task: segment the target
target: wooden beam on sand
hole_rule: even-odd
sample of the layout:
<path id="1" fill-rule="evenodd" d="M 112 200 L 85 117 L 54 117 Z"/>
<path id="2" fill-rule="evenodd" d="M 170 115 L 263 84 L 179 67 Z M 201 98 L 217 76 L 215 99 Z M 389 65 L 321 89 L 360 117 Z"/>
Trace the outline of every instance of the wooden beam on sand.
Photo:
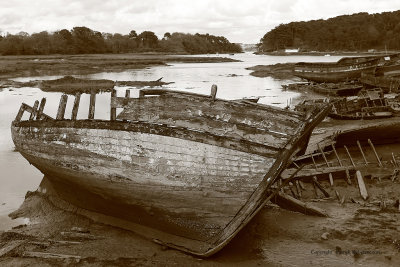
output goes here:
<path id="1" fill-rule="evenodd" d="M 363 177 L 360 171 L 357 170 L 356 172 L 356 176 L 358 184 L 359 190 L 361 197 L 365 200 L 367 200 L 369 196 L 364 182 Z"/>
<path id="2" fill-rule="evenodd" d="M 296 211 L 307 215 L 325 217 L 329 217 L 327 213 L 323 210 L 313 206 L 307 203 L 305 203 L 295 198 L 285 194 L 279 193 L 270 199 L 272 203 L 276 204 L 282 208 L 293 211 Z"/>
<path id="3" fill-rule="evenodd" d="M 318 181 L 317 177 L 315 176 L 313 176 L 313 181 L 317 188 L 323 193 L 325 197 L 330 197 L 330 195 L 322 186 Z"/>

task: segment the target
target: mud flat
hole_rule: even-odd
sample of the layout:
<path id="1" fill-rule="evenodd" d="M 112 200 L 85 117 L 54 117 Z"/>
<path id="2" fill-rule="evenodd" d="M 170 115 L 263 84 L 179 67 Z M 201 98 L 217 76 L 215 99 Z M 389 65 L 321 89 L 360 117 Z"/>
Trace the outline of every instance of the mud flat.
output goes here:
<path id="1" fill-rule="evenodd" d="M 233 59 L 220 57 L 198 57 L 157 54 L 100 54 L 98 55 L 95 54 L 91 55 L 61 55 L 39 56 L 0 56 L 0 79 L 6 79 L 18 77 L 52 75 L 60 75 L 91 74 L 101 72 L 110 72 L 123 71 L 129 69 L 140 69 L 148 67 L 167 64 L 173 62 L 202 63 L 225 62 L 237 62 Z"/>
<path id="2" fill-rule="evenodd" d="M 78 209 L 42 190 L 28 193 L 24 202 L 20 209 L 12 213 L 12 217 L 28 217 L 31 224 L 18 226 L 11 230 L 0 234 L 0 265 L 5 266 L 37 265 L 46 266 L 62 265 L 95 266 L 101 265 L 124 266 L 176 265 L 197 266 L 201 265 L 210 266 L 220 265 L 225 266 L 240 265 L 296 266 L 310 264 L 329 266 L 352 266 L 357 263 L 366 266 L 398 266 L 400 262 L 400 239 L 398 234 L 400 214 L 395 199 L 400 193 L 400 183 L 384 179 L 378 185 L 377 181 L 368 181 L 367 185 L 372 198 L 366 203 L 359 197 L 356 187 L 347 185 L 345 181 L 335 180 L 335 186 L 349 197 L 342 205 L 335 199 L 325 199 L 313 200 L 312 190 L 306 190 L 302 198 L 328 212 L 329 218 L 309 216 L 281 209 L 272 204 L 266 206 L 234 239 L 227 247 L 213 257 L 205 259 L 198 258 L 161 246 L 134 233 L 95 222 L 80 214 Z M 329 188 L 327 181 L 320 181 L 324 187 Z M 380 206 L 382 197 L 386 202 L 384 207 Z"/>
<path id="3" fill-rule="evenodd" d="M 277 63 L 279 64 L 269 65 L 259 65 L 252 67 L 247 68 L 245 69 L 252 70 L 254 71 L 249 74 L 256 77 L 271 77 L 275 79 L 279 79 L 283 80 L 285 79 L 289 79 L 293 80 L 298 78 L 293 75 L 293 72 L 295 63 Z"/>

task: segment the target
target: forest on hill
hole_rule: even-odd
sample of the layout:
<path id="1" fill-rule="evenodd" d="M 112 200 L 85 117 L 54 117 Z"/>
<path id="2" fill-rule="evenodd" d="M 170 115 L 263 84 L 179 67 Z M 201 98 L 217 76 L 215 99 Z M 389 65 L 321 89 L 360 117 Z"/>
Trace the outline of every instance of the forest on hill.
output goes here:
<path id="1" fill-rule="evenodd" d="M 101 33 L 85 27 L 75 27 L 71 30 L 64 29 L 50 33 L 46 31 L 38 33 L 29 34 L 25 32 L 21 32 L 17 34 L 8 34 L 4 36 L 0 36 L 0 55 L 38 55 L 61 54 L 81 54 L 122 53 L 159 52 L 172 53 L 197 54 L 216 53 L 233 53 L 242 52 L 241 48 L 238 44 L 230 43 L 225 37 L 206 34 L 165 33 L 161 40 L 156 36 L 154 32 L 147 31 L 137 34 L 135 30 L 130 31 L 130 33 L 125 35 L 117 33 L 113 34 L 109 33 Z"/>
<path id="2" fill-rule="evenodd" d="M 281 24 L 265 34 L 258 45 L 259 52 L 265 52 L 278 51 L 287 48 L 298 48 L 302 51 L 364 51 L 372 49 L 379 50 L 400 50 L 400 11 L 395 11 L 376 14 L 361 13 L 339 16 L 325 20 L 315 20 L 304 22 L 293 22 L 286 24 Z"/>

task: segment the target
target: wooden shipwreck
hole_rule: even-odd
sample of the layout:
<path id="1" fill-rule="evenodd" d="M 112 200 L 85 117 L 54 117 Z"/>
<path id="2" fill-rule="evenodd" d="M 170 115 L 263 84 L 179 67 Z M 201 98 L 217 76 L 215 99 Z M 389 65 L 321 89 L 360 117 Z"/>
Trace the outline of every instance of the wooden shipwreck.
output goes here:
<path id="1" fill-rule="evenodd" d="M 309 80 L 309 81 L 334 83 L 352 80 L 355 80 L 361 77 L 361 73 L 373 73 L 380 61 L 380 58 L 343 58 L 337 62 L 321 63 L 309 63 L 303 62 L 295 64 L 294 71 L 295 76 Z"/>
<path id="2" fill-rule="evenodd" d="M 297 155 L 304 153 L 312 130 L 329 112 L 329 106 L 306 113 L 291 111 L 245 101 L 229 101 L 216 98 L 216 85 L 210 96 L 171 90 L 141 90 L 139 98 L 131 98 L 128 90 L 125 97 L 118 97 L 115 89 L 111 93 L 110 121 L 94 119 L 96 93 L 91 93 L 88 119 L 77 120 L 80 94 L 76 95 L 70 120 L 65 118 L 67 95 L 62 95 L 56 119 L 44 114 L 45 99 L 39 104 L 38 100 L 33 107 L 23 104 L 11 127 L 12 137 L 17 150 L 32 164 L 44 174 L 61 197 L 81 208 L 118 219 L 120 224 L 159 243 L 199 256 L 210 256 L 225 246 L 257 213 L 269 199 L 268 192 L 281 173 Z M 29 119 L 21 121 L 24 111 L 31 113 Z"/>

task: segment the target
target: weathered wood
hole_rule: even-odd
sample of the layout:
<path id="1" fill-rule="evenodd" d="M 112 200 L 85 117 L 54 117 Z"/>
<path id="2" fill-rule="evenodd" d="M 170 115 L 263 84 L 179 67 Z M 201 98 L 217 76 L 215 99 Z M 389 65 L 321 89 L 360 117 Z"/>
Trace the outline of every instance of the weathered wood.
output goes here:
<path id="1" fill-rule="evenodd" d="M 326 197 L 330 197 L 330 195 L 322 186 L 318 181 L 317 177 L 315 176 L 313 176 L 313 181 L 314 183 L 317 187 L 324 195 Z"/>
<path id="2" fill-rule="evenodd" d="M 313 154 L 311 154 L 311 158 L 315 168 L 317 171 L 318 168 L 314 159 Z"/>
<path id="3" fill-rule="evenodd" d="M 24 257 L 40 258 L 47 259 L 71 259 L 80 260 L 82 256 L 74 255 L 60 254 L 56 253 L 38 252 L 30 251 L 26 251 L 21 255 Z"/>
<path id="4" fill-rule="evenodd" d="M 299 199 L 298 193 L 297 195 L 293 188 L 293 183 L 291 182 L 289 182 L 289 188 L 293 197 L 297 199 Z"/>
<path id="5" fill-rule="evenodd" d="M 26 242 L 25 240 L 11 240 L 11 241 L 7 243 L 1 248 L 0 249 L 0 258 L 11 252 L 15 249 L 22 245 L 22 244 Z"/>
<path id="6" fill-rule="evenodd" d="M 352 157 L 351 156 L 351 155 L 347 147 L 348 146 L 344 146 L 345 149 L 348 156 L 350 160 L 352 165 L 353 165 L 354 168 L 355 166 L 355 164 Z"/>
<path id="7" fill-rule="evenodd" d="M 369 138 L 368 141 L 368 142 L 371 147 L 371 149 L 372 149 L 377 160 L 379 166 L 381 167 L 383 166 L 378 155 L 372 142 Z"/>
<path id="8" fill-rule="evenodd" d="M 42 98 L 40 104 L 39 108 L 37 113 L 36 120 L 40 120 L 42 117 L 44 109 L 46 102 L 46 98 Z"/>
<path id="9" fill-rule="evenodd" d="M 364 153 L 361 145 L 359 140 L 357 140 L 357 144 L 360 151 L 365 162 L 365 165 L 368 165 L 368 163 Z"/>
<path id="10" fill-rule="evenodd" d="M 396 160 L 393 152 L 391 153 L 392 157 L 393 163 L 396 168 L 400 167 L 399 166 Z"/>
<path id="11" fill-rule="evenodd" d="M 64 118 L 65 111 L 67 103 L 68 97 L 68 95 L 64 94 L 63 94 L 60 99 L 59 105 L 57 113 L 56 120 L 63 120 Z"/>
<path id="12" fill-rule="evenodd" d="M 320 152 L 327 166 L 328 167 L 329 167 L 329 163 L 324 153 L 324 152 L 321 147 L 319 143 L 317 145 Z"/>
<path id="13" fill-rule="evenodd" d="M 316 169 L 306 169 L 304 168 L 300 171 L 298 173 L 293 179 L 307 181 L 312 180 L 312 176 L 316 176 L 319 179 L 324 179 L 328 180 L 330 175 L 335 178 L 341 178 L 346 175 L 345 174 L 346 170 L 351 173 L 355 173 L 355 169 L 353 166 L 349 167 L 342 167 L 338 166 L 334 167 L 327 167 Z M 287 168 L 281 175 L 282 179 L 286 179 L 296 170 L 293 168 Z"/>
<path id="14" fill-rule="evenodd" d="M 315 197 L 318 198 L 319 198 L 319 196 L 317 188 L 315 182 L 313 181 L 312 183 L 314 191 Z"/>
<path id="15" fill-rule="evenodd" d="M 71 120 L 76 120 L 79 108 L 80 101 L 81 95 L 81 93 L 79 92 L 75 94 L 75 98 L 74 102 L 71 116 Z"/>
<path id="16" fill-rule="evenodd" d="M 358 184 L 359 190 L 361 197 L 365 200 L 367 200 L 369 196 L 364 182 L 363 177 L 360 171 L 356 171 L 356 176 Z"/>
<path id="17" fill-rule="evenodd" d="M 297 194 L 299 197 L 300 199 L 302 196 L 302 191 L 300 187 L 298 179 L 297 181 L 296 179 L 295 183 Z"/>
<path id="18" fill-rule="evenodd" d="M 111 106 L 110 115 L 110 119 L 111 121 L 115 121 L 116 119 L 116 107 L 112 105 L 113 102 L 117 95 L 117 91 L 114 89 L 112 89 L 111 94 L 111 103 L 110 108 Z"/>
<path id="19" fill-rule="evenodd" d="M 305 190 L 305 187 L 302 181 L 297 180 L 299 185 L 300 185 L 301 189 L 304 190 Z"/>
<path id="20" fill-rule="evenodd" d="M 174 129 L 158 124 L 110 121 L 54 121 L 50 122 L 14 123 L 12 132 L 17 148 L 25 147 L 23 155 L 51 179 L 56 191 L 67 196 L 72 196 L 71 200 L 85 205 L 87 209 L 110 215 L 135 223 L 152 230 L 151 235 L 169 245 L 197 255 L 208 256 L 219 250 L 233 238 L 270 199 L 266 192 L 298 152 L 304 149 L 312 130 L 326 115 L 325 109 L 316 119 L 311 118 L 294 127 L 294 136 L 288 140 L 287 145 L 271 158 L 238 151 L 229 145 L 225 147 L 208 144 L 197 138 L 200 133 L 186 129 Z M 187 136 L 176 138 L 171 136 L 178 131 L 184 131 Z M 220 144 L 229 143 L 230 138 L 218 136 Z M 218 201 L 216 197 L 209 198 L 207 194 L 219 194 L 226 193 Z M 237 202 L 238 193 L 244 186 L 247 190 Z M 62 190 L 69 183 L 74 190 Z M 44 142 L 48 138 L 52 138 L 52 142 Z M 208 140 L 214 137 L 208 136 Z"/>
<path id="21" fill-rule="evenodd" d="M 217 85 L 213 84 L 211 88 L 211 94 L 210 92 L 211 100 L 214 101 L 215 101 L 217 92 Z"/>
<path id="22" fill-rule="evenodd" d="M 21 121 L 21 120 L 26 109 L 25 106 L 26 108 L 26 104 L 24 103 L 22 103 L 16 117 L 14 121 L 18 122 Z"/>
<path id="23" fill-rule="evenodd" d="M 352 184 L 350 175 L 349 170 L 350 169 L 346 169 L 345 171 L 346 177 L 345 175 L 347 183 L 350 185 Z"/>
<path id="24" fill-rule="evenodd" d="M 90 100 L 89 109 L 88 118 L 89 120 L 93 120 L 94 119 L 95 111 L 96 94 L 95 90 L 94 92 L 93 90 L 90 95 Z"/>
<path id="25" fill-rule="evenodd" d="M 271 197 L 271 202 L 272 202 L 285 209 L 302 213 L 306 215 L 325 217 L 328 217 L 328 214 L 326 212 L 319 208 L 311 205 L 309 203 L 305 203 L 295 198 L 288 195 L 281 193 L 277 193 L 272 199 Z"/>
<path id="26" fill-rule="evenodd" d="M 344 166 L 343 165 L 339 156 L 337 152 L 334 144 L 332 144 L 332 148 L 336 157 L 338 161 L 340 166 Z"/>
<path id="27" fill-rule="evenodd" d="M 340 195 L 338 191 L 336 190 L 335 189 L 335 194 L 339 202 L 341 201 Z"/>
<path id="28" fill-rule="evenodd" d="M 332 188 L 334 186 L 332 173 L 327 174 L 329 175 L 329 181 Z"/>
<path id="29" fill-rule="evenodd" d="M 39 101 L 37 99 L 34 103 L 31 114 L 30 115 L 29 119 L 30 121 L 34 120 L 37 114 L 37 110 L 39 105 Z"/>

